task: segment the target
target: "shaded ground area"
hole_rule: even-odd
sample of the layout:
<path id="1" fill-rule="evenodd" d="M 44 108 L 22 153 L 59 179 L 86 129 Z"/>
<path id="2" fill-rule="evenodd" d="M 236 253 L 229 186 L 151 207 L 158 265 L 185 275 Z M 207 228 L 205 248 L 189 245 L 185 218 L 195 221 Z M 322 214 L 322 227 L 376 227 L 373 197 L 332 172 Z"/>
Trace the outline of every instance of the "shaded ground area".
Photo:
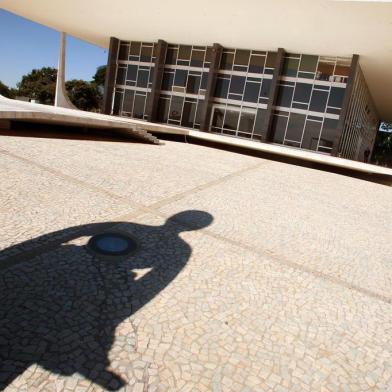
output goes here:
<path id="1" fill-rule="evenodd" d="M 164 146 L 90 140 L 62 140 L 1 136 L 0 141 L 0 217 L 2 224 L 0 230 L 0 385 L 7 390 L 51 391 L 66 390 L 185 391 L 284 391 L 387 390 L 392 387 L 391 237 L 391 187 L 341 175 L 206 147 L 166 141 Z M 98 261 L 85 247 L 91 235 L 111 228 L 127 232 L 139 241 L 139 251 L 117 262 Z"/>

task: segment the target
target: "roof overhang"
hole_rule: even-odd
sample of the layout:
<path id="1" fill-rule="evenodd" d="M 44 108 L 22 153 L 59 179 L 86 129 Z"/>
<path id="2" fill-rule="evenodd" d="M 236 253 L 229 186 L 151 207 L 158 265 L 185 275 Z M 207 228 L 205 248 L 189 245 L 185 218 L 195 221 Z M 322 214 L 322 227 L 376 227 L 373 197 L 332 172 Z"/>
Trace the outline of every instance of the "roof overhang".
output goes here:
<path id="1" fill-rule="evenodd" d="M 392 121 L 392 1 L 298 0 L 245 0 L 241 2 L 234 0 L 199 0 L 195 2 L 180 0 L 151 0 L 143 2 L 128 0 L 109 1 L 105 0 L 69 0 L 65 1 L 37 0 L 30 2 L 26 0 L 0 0 L 2 7 L 14 13 L 50 27 L 103 47 L 108 47 L 110 35 L 127 40 L 155 41 L 160 38 L 172 43 L 204 45 L 218 42 L 224 46 L 265 50 L 276 50 L 279 46 L 290 52 L 343 56 L 349 56 L 355 53 L 360 55 L 360 63 L 381 119 Z"/>

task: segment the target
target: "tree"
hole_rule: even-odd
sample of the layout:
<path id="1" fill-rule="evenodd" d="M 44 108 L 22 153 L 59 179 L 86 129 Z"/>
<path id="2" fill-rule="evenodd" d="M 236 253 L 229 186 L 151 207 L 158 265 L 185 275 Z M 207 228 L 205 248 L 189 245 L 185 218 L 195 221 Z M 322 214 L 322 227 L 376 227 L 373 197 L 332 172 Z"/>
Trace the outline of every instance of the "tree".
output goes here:
<path id="1" fill-rule="evenodd" d="M 105 83 L 106 71 L 106 65 L 105 65 L 98 67 L 94 76 L 93 77 L 93 82 L 98 86 L 102 86 L 102 89 Z"/>
<path id="2" fill-rule="evenodd" d="M 386 166 L 392 167 L 392 126 L 390 131 L 380 131 L 378 132 L 374 148 L 373 159 L 374 163 L 381 165 Z M 387 127 L 383 129 L 388 129 Z"/>
<path id="3" fill-rule="evenodd" d="M 14 98 L 15 96 L 15 89 L 10 88 L 0 81 L 0 95 L 1 95 L 7 98 Z"/>
<path id="4" fill-rule="evenodd" d="M 55 68 L 48 67 L 44 67 L 40 69 L 34 69 L 28 74 L 23 76 L 21 82 L 17 84 L 19 92 L 18 90 L 19 95 L 28 97 L 36 100 L 41 103 L 46 104 L 53 104 L 55 95 L 57 72 Z"/>
<path id="5" fill-rule="evenodd" d="M 74 80 L 66 81 L 66 89 L 69 97 L 72 103 L 78 108 L 82 110 L 90 111 L 98 109 L 100 105 L 101 95 L 97 89 L 95 83 L 92 83 L 81 80 Z"/>

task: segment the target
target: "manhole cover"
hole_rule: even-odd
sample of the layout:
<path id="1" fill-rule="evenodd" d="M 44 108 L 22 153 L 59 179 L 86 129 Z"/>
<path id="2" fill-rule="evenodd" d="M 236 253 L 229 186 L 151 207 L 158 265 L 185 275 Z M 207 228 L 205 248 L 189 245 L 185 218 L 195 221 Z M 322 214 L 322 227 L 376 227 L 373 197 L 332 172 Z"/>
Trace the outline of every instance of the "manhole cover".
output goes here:
<path id="1" fill-rule="evenodd" d="M 93 251 L 101 255 L 108 256 L 124 256 L 129 254 L 136 250 L 137 244 L 134 239 L 131 238 L 124 234 L 116 232 L 107 232 L 105 233 L 99 234 L 92 237 L 91 238 L 88 243 L 88 247 Z"/>

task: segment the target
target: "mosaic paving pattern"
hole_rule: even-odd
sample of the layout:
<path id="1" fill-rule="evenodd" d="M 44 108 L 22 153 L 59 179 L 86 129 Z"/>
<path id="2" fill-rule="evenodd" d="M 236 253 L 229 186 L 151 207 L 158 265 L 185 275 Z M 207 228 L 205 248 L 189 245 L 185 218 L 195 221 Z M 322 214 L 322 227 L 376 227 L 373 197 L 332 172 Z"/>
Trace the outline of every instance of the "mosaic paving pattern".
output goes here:
<path id="1" fill-rule="evenodd" d="M 390 187 L 328 173 L 197 146 L 170 142 L 163 146 L 149 146 L 136 144 L 2 137 L 0 141 L 1 180 L 0 197 L 0 247 L 0 388 L 9 391 L 87 391 L 115 390 L 143 392 L 158 391 L 392 391 L 392 304 Z M 97 258 L 85 247 L 92 234 L 109 229 L 128 233 L 140 244 L 138 251 L 115 263 Z"/>

